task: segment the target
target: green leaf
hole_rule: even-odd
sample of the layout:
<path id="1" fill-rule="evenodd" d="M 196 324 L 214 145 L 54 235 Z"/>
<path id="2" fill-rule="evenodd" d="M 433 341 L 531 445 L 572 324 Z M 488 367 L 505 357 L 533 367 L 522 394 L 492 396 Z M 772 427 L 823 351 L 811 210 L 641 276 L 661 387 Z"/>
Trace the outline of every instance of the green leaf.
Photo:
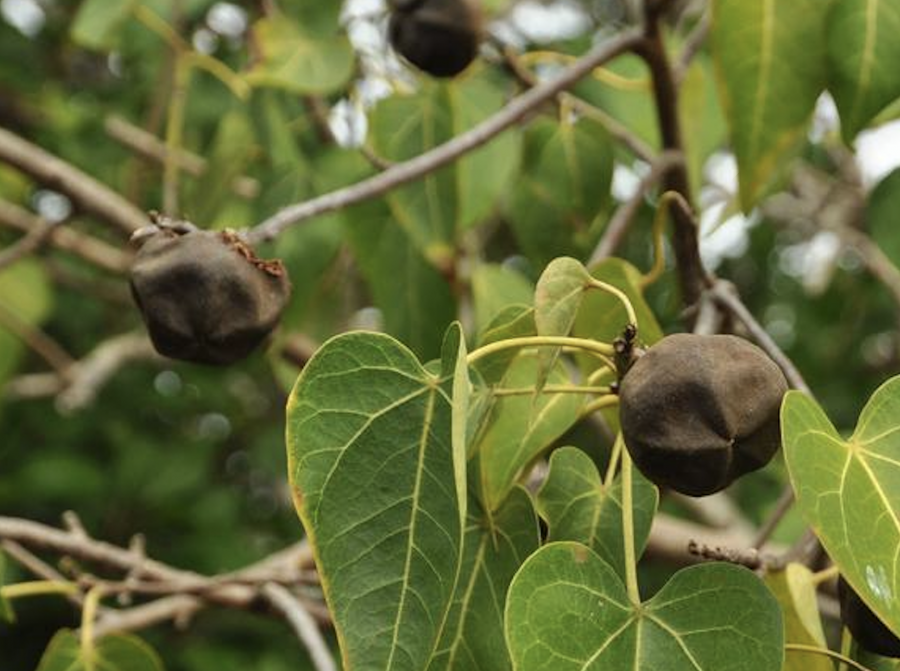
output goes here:
<path id="1" fill-rule="evenodd" d="M 623 259 L 611 258 L 603 261 L 590 269 L 592 277 L 617 287 L 627 295 L 634 309 L 638 323 L 638 340 L 648 346 L 662 338 L 662 332 L 653 312 L 647 303 L 640 288 L 641 274 L 635 267 Z M 576 337 L 588 338 L 605 342 L 611 342 L 621 335 L 629 320 L 623 304 L 614 296 L 604 291 L 591 291 L 584 296 L 572 333 Z M 585 371 L 589 372 L 598 368 L 598 362 L 594 357 L 579 357 Z"/>
<path id="2" fill-rule="evenodd" d="M 842 134 L 848 144 L 889 104 L 900 97 L 900 70 L 895 66 L 900 60 L 900 5 L 894 0 L 835 0 L 827 17 L 828 62 L 830 79 L 829 87 L 840 113 Z"/>
<path id="3" fill-rule="evenodd" d="M 404 342 L 424 360 L 437 356 L 442 341 L 444 326 L 456 318 L 456 303 L 447 279 L 422 255 L 420 250 L 380 206 L 376 204 L 362 210 L 368 216 L 359 216 L 354 212 L 352 219 L 348 219 L 349 241 L 372 292 L 375 304 L 383 312 L 385 329 Z"/>
<path id="4" fill-rule="evenodd" d="M 428 174 L 421 180 L 392 191 L 387 198 L 397 225 L 401 226 L 425 256 L 439 267 L 451 260 L 458 234 L 486 217 L 510 185 L 518 167 L 519 139 L 516 133 L 507 133 L 449 166 Z M 478 77 L 469 77 L 449 82 L 426 80 L 413 96 L 393 96 L 380 101 L 371 114 L 370 123 L 373 147 L 377 154 L 392 161 L 404 161 L 419 155 L 469 129 L 501 108 L 504 100 L 494 84 Z"/>
<path id="5" fill-rule="evenodd" d="M 609 187 L 611 182 L 613 163 L 612 145 L 604 128 L 589 120 L 572 123 L 566 120 L 539 119 L 531 124 L 526 132 L 523 167 L 508 206 L 510 224 L 523 252 L 539 266 L 544 266 L 556 257 L 565 255 L 586 256 L 600 231 L 594 224 L 599 214 L 610 202 Z"/>
<path id="6" fill-rule="evenodd" d="M 15 614 L 11 605 L 8 600 L 4 597 L 2 590 L 5 583 L 5 554 L 0 550 L 0 623 L 5 622 L 10 624 L 15 622 Z"/>
<path id="7" fill-rule="evenodd" d="M 830 0 L 761 0 L 757 2 L 742 0 L 713 0 L 712 46 L 717 72 L 719 93 L 730 128 L 732 144 L 738 163 L 741 205 L 746 212 L 752 209 L 778 177 L 802 141 L 817 100 L 826 83 L 825 18 Z"/>
<path id="8" fill-rule="evenodd" d="M 490 521 L 477 507 L 477 501 L 470 502 L 470 515 L 466 529 L 463 558 L 457 590 L 444 630 L 442 638 L 428 671 L 512 671 L 512 664 L 503 638 L 503 617 L 508 587 L 520 565 L 539 547 L 539 530 L 529 494 L 517 486 Z"/>
<path id="9" fill-rule="evenodd" d="M 33 259 L 24 259 L 0 272 L 0 310 L 7 312 L 18 321 L 29 326 L 36 326 L 49 316 L 52 309 L 53 297 L 51 288 L 41 264 Z M 9 378 L 15 371 L 24 352 L 24 347 L 19 339 L 0 325 L 0 389 L 4 386 Z"/>
<path id="10" fill-rule="evenodd" d="M 708 158 L 727 142 L 727 128 L 721 106 L 717 97 L 714 74 L 711 59 L 705 54 L 697 54 L 685 74 L 679 92 L 679 110 L 682 120 L 686 154 L 690 180 L 695 196 L 699 196 L 704 180 L 703 168 Z"/>
<path id="11" fill-rule="evenodd" d="M 384 334 L 356 332 L 338 336 L 324 344 L 299 376 L 287 406 L 288 469 L 297 509 L 314 547 L 316 561 L 348 671 L 426 668 L 454 593 L 464 532 L 459 521 L 466 501 L 459 496 L 466 489 L 453 445 L 453 379 L 431 375 L 405 346 Z M 457 369 L 445 352 L 442 370 Z"/>
<path id="12" fill-rule="evenodd" d="M 547 448 L 577 421 L 584 402 L 584 394 L 558 393 L 544 393 L 539 395 L 530 394 L 498 397 L 494 400 L 485 430 L 481 434 L 475 449 L 479 458 L 482 501 L 489 511 L 496 511 L 530 464 Z M 512 361 L 499 386 L 506 389 L 533 389 L 539 373 L 539 361 L 537 355 L 521 354 Z M 573 384 L 563 365 L 556 365 L 548 376 L 548 384 Z"/>
<path id="13" fill-rule="evenodd" d="M 537 508 L 549 527 L 548 541 L 576 541 L 590 547 L 625 580 L 625 560 L 622 521 L 622 480 L 617 477 L 611 487 L 605 486 L 595 464 L 587 454 L 575 447 L 564 447 L 554 451 L 551 456 L 548 475 L 537 495 Z M 648 539 L 658 502 L 658 490 L 635 469 L 633 481 L 634 536 L 637 558 L 641 555 Z"/>
<path id="14" fill-rule="evenodd" d="M 471 278 L 472 296 L 475 312 L 476 331 L 481 332 L 499 314 L 509 305 L 531 303 L 534 289 L 530 281 L 518 271 L 499 264 L 481 263 L 475 267 Z"/>
<path id="15" fill-rule="evenodd" d="M 777 602 L 759 579 L 749 570 L 730 564 L 702 564 L 679 571 L 652 599 L 637 608 L 629 600 L 624 586 L 614 570 L 588 548 L 577 543 L 550 543 L 527 559 L 510 586 L 506 614 L 506 637 L 517 671 L 602 671 L 607 669 L 643 671 L 781 671 L 783 658 L 781 613 Z"/>
<path id="16" fill-rule="evenodd" d="M 487 326 L 478 338 L 478 346 L 482 346 L 508 339 L 537 335 L 534 317 L 534 309 L 526 305 L 509 305 L 500 312 Z M 499 383 L 518 353 L 515 349 L 506 349 L 480 359 L 473 366 L 481 376 L 486 385 L 490 385 Z"/>
<path id="17" fill-rule="evenodd" d="M 545 336 L 567 336 L 571 331 L 592 278 L 581 262 L 569 257 L 560 257 L 552 261 L 545 269 L 538 281 L 535 291 L 534 301 L 535 307 L 535 321 L 538 334 Z"/>
<path id="18" fill-rule="evenodd" d="M 878 388 L 863 409 L 854 432 L 848 440 L 843 440 L 820 407 L 809 397 L 797 391 L 788 392 L 783 401 L 781 419 L 785 458 L 800 512 L 816 533 L 822 544 L 845 578 L 866 604 L 896 633 L 900 633 L 900 377 L 895 377 Z"/>
<path id="19" fill-rule="evenodd" d="M 801 564 L 794 562 L 788 564 L 784 570 L 767 572 L 763 579 L 781 606 L 784 615 L 785 631 L 785 642 L 828 649 L 818 608 L 817 594 L 812 572 Z M 827 657 L 809 654 L 791 654 L 786 656 L 784 671 L 834 671 L 834 665 Z"/>
<path id="20" fill-rule="evenodd" d="M 234 109 L 221 116 L 212 145 L 205 153 L 208 158 L 208 169 L 196 182 L 190 192 L 190 198 L 184 213 L 192 220 L 205 227 L 212 228 L 238 227 L 242 222 L 234 220 L 227 207 L 232 199 L 237 197 L 231 191 L 234 180 L 242 174 L 258 150 L 253 129 L 246 114 L 240 109 Z M 225 221 L 213 223 L 219 214 Z"/>
<path id="21" fill-rule="evenodd" d="M 313 37 L 300 29 L 296 23 L 282 16 L 261 19 L 252 26 L 252 37 L 261 58 L 246 75 L 247 82 L 255 86 L 267 86 L 281 88 L 300 94 L 323 94 L 338 90 L 350 80 L 355 69 L 354 53 L 348 39 L 342 35 Z"/>
<path id="22" fill-rule="evenodd" d="M 163 671 L 164 667 L 156 652 L 140 638 L 129 634 L 112 634 L 99 639 L 95 644 L 95 657 L 89 660 L 85 658 L 78 635 L 71 630 L 63 629 L 58 632 L 50 642 L 41 659 L 37 671 Z"/>
<path id="23" fill-rule="evenodd" d="M 900 267 L 900 228 L 896 223 L 896 214 L 900 209 L 900 169 L 895 169 L 878 183 L 870 194 L 866 207 L 865 216 L 866 226 L 871 236 L 881 250 L 896 266 Z"/>
<path id="24" fill-rule="evenodd" d="M 70 30 L 71 37 L 74 42 L 86 48 L 102 51 L 113 49 L 118 42 L 119 29 L 137 4 L 137 0 L 84 0 L 81 4 L 75 17 Z"/>

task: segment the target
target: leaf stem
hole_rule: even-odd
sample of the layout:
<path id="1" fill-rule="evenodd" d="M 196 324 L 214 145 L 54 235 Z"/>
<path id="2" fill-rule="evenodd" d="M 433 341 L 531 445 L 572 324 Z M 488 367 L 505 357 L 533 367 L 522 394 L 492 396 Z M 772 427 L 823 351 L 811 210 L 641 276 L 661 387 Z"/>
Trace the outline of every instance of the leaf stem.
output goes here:
<path id="1" fill-rule="evenodd" d="M 801 644 L 790 644 L 785 644 L 785 650 L 788 652 L 797 652 L 825 656 L 834 659 L 859 671 L 872 671 L 871 669 L 842 654 L 826 648 L 820 648 L 813 646 Z"/>
<path id="2" fill-rule="evenodd" d="M 589 286 L 603 291 L 612 295 L 620 301 L 625 309 L 630 324 L 637 327 L 638 325 L 636 314 L 633 305 L 625 292 L 617 287 L 592 277 L 589 282 Z"/>
<path id="3" fill-rule="evenodd" d="M 833 565 L 829 567 L 813 574 L 812 579 L 812 583 L 815 587 L 834 579 L 837 578 L 840 572 L 837 565 Z"/>
<path id="4" fill-rule="evenodd" d="M 512 338 L 491 343 L 478 348 L 470 353 L 467 358 L 467 364 L 471 365 L 481 359 L 492 354 L 511 349 L 520 349 L 538 347 L 570 347 L 574 349 L 590 352 L 606 357 L 613 356 L 615 352 L 611 344 L 581 338 L 554 336 L 525 336 L 527 337 Z"/>
<path id="5" fill-rule="evenodd" d="M 621 459 L 623 441 L 617 437 L 613 444 L 609 460 L 603 481 L 604 487 L 608 489 L 612 486 L 612 482 Z"/>
<path id="6" fill-rule="evenodd" d="M 585 394 L 608 395 L 612 392 L 609 386 L 586 386 L 564 385 L 545 385 L 538 391 L 542 394 Z M 496 396 L 516 396 L 533 395 L 536 391 L 534 387 L 493 389 L 492 393 Z"/>
<path id="7" fill-rule="evenodd" d="M 619 401 L 618 394 L 608 394 L 597 399 L 587 404 L 582 410 L 581 415 L 582 417 L 587 416 L 599 410 L 617 405 Z"/>
<path id="8" fill-rule="evenodd" d="M 625 559 L 626 583 L 627 592 L 630 599 L 635 606 L 639 606 L 641 602 L 637 574 L 637 561 L 634 537 L 633 495 L 632 484 L 632 463 L 629 453 L 624 447 L 623 439 L 620 431 L 615 442 L 620 443 L 620 450 L 622 466 L 622 506 L 623 540 Z"/>
<path id="9" fill-rule="evenodd" d="M 94 623 L 95 623 L 100 600 L 104 594 L 103 588 L 98 586 L 91 589 L 87 594 L 84 602 L 82 614 L 81 639 L 81 650 L 85 665 L 86 671 L 93 671 L 96 667 L 95 663 L 96 657 L 96 653 L 94 633 Z"/>
<path id="10" fill-rule="evenodd" d="M 40 580 L 38 581 L 31 581 L 7 585 L 0 587 L 0 596 L 7 600 L 13 600 L 18 598 L 34 596 L 57 594 L 68 595 L 73 595 L 79 593 L 79 588 L 75 583 L 69 582 L 46 580 Z"/>
<path id="11" fill-rule="evenodd" d="M 190 55 L 185 53 L 177 53 L 174 69 L 174 81 L 168 108 L 168 115 L 165 140 L 166 150 L 163 179 L 163 197 L 165 213 L 174 216 L 178 216 L 179 202 L 179 172 L 180 166 L 178 157 L 183 145 L 183 135 L 187 97 L 192 69 Z"/>
<path id="12" fill-rule="evenodd" d="M 665 269 L 665 259 L 663 247 L 663 235 L 665 227 L 669 221 L 670 203 L 676 203 L 686 211 L 690 211 L 690 206 L 680 193 L 671 190 L 663 193 L 659 199 L 653 221 L 652 232 L 654 251 L 654 262 L 652 267 L 641 279 L 641 287 L 644 288 L 651 285 L 657 281 Z"/>

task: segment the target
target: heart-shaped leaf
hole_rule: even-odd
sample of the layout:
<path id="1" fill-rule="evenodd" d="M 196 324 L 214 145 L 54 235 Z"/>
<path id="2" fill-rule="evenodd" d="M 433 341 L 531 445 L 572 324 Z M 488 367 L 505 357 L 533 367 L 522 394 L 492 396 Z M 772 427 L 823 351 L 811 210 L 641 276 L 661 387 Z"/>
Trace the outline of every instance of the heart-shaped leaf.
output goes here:
<path id="1" fill-rule="evenodd" d="M 482 501 L 491 512 L 496 510 L 521 476 L 527 466 L 577 421 L 584 403 L 584 395 L 573 393 L 545 393 L 535 396 L 532 392 L 519 395 L 498 397 L 494 400 L 485 430 L 481 433 L 475 449 L 479 459 Z M 538 356 L 525 353 L 515 358 L 504 376 L 500 386 L 509 390 L 528 390 L 533 388 L 540 372 Z M 550 372 L 547 383 L 562 385 L 571 384 L 571 379 L 562 365 L 558 364 Z M 491 389 L 480 392 L 491 394 Z"/>
<path id="2" fill-rule="evenodd" d="M 625 559 L 622 522 L 622 486 L 620 478 L 616 478 L 611 487 L 605 486 L 595 464 L 586 453 L 575 447 L 564 447 L 554 451 L 551 456 L 548 475 L 537 495 L 538 510 L 548 525 L 548 541 L 577 541 L 591 548 L 624 579 L 625 575 Z M 648 539 L 658 500 L 658 490 L 635 469 L 633 480 L 634 533 L 636 553 L 639 558 Z"/>
<path id="3" fill-rule="evenodd" d="M 301 94 L 321 94 L 333 91 L 341 87 L 351 78 L 354 68 L 354 53 L 347 36 L 340 35 L 320 37 L 313 37 L 301 31 L 297 24 L 285 16 L 274 16 L 261 19 L 252 26 L 252 37 L 261 58 L 246 75 L 247 82 L 255 86 L 268 86 L 286 89 Z"/>
<path id="4" fill-rule="evenodd" d="M 491 324 L 495 317 L 503 312 L 510 305 L 531 304 L 534 292 L 533 283 L 517 270 L 499 264 L 479 263 L 473 271 L 471 279 L 472 297 L 475 313 L 475 323 L 477 332 L 481 332 Z"/>
<path id="5" fill-rule="evenodd" d="M 41 659 L 37 671 L 163 671 L 164 667 L 156 652 L 140 638 L 129 634 L 114 634 L 106 636 L 96 641 L 90 658 L 86 657 L 78 635 L 70 630 L 63 629 L 58 632 L 50 642 Z"/>
<path id="6" fill-rule="evenodd" d="M 510 223 L 523 252 L 539 266 L 544 266 L 557 256 L 567 255 L 586 256 L 600 230 L 593 226 L 595 219 L 604 207 L 610 203 L 609 186 L 612 176 L 613 158 L 612 145 L 604 128 L 591 120 L 584 119 L 576 123 L 566 120 L 537 119 L 526 131 L 523 168 L 508 205 Z"/>
<path id="7" fill-rule="evenodd" d="M 462 345 L 461 334 L 452 332 L 445 341 L 445 356 L 436 375 L 429 372 L 404 345 L 384 334 L 357 332 L 340 335 L 324 344 L 303 370 L 290 397 L 287 410 L 288 465 L 296 506 L 313 545 L 322 584 L 334 621 L 347 671 L 417 669 L 426 668 L 454 593 L 462 547 L 462 518 L 465 508 L 464 456 L 454 447 L 454 380 Z M 456 407 L 462 402 L 458 389 Z"/>
<path id="8" fill-rule="evenodd" d="M 652 599 L 641 605 L 632 604 L 620 579 L 613 569 L 588 548 L 575 542 L 549 543 L 527 560 L 510 585 L 506 614 L 506 637 L 517 671 L 661 671 L 782 671 L 783 641 L 781 610 L 771 593 L 751 571 L 731 564 L 702 564 L 678 571 Z"/>
<path id="9" fill-rule="evenodd" d="M 900 69 L 894 65 L 900 61 L 900 6 L 894 0 L 834 0 L 827 20 L 830 87 L 841 117 L 841 128 L 844 139 L 849 144 L 862 129 L 885 107 L 900 96 Z"/>
<path id="10" fill-rule="evenodd" d="M 780 604 L 784 614 L 785 632 L 785 642 L 828 649 L 818 608 L 817 594 L 812 572 L 802 564 L 790 562 L 784 570 L 767 572 L 764 580 Z M 826 657 L 812 654 L 794 655 L 787 655 L 783 671 L 834 671 L 834 664 Z"/>
<path id="11" fill-rule="evenodd" d="M 475 500 L 469 502 L 470 513 L 465 535 L 464 552 L 457 589 L 441 640 L 428 671 L 465 671 L 481 669 L 493 671 L 507 671 L 513 669 L 503 635 L 503 619 L 508 586 L 522 563 L 539 547 L 539 533 L 537 519 L 528 493 L 523 488 L 515 488 L 499 510 L 488 519 Z"/>
<path id="12" fill-rule="evenodd" d="M 838 566 L 843 576 L 869 607 L 896 633 L 900 633 L 900 377 L 895 377 L 878 388 L 864 407 L 852 436 L 845 441 L 813 399 L 797 391 L 788 392 L 783 402 L 781 418 L 783 442 L 786 462 L 801 514 L 814 530 L 831 558 Z"/>

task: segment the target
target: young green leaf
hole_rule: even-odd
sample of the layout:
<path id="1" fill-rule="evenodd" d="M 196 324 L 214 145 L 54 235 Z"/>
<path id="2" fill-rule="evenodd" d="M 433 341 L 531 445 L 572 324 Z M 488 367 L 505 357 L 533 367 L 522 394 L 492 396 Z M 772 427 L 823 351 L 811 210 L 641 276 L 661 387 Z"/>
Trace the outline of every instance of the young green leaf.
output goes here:
<path id="1" fill-rule="evenodd" d="M 480 335 L 478 341 L 479 347 L 503 340 L 508 339 L 533 336 L 537 334 L 534 315 L 534 309 L 524 304 L 509 305 L 495 316 Z M 516 349 L 506 349 L 478 360 L 473 366 L 479 373 L 486 384 L 490 385 L 499 383 L 518 354 Z"/>
<path id="2" fill-rule="evenodd" d="M 834 0 L 827 20 L 829 87 L 840 113 L 842 135 L 849 145 L 858 133 L 888 104 L 900 97 L 900 68 L 895 67 L 900 60 L 900 6 L 893 0 Z"/>
<path id="3" fill-rule="evenodd" d="M 163 671 L 164 667 L 155 650 L 138 637 L 128 634 L 112 634 L 95 641 L 94 655 L 86 660 L 78 634 L 70 630 L 64 629 L 58 632 L 50 642 L 41 659 L 37 671 Z"/>
<path id="4" fill-rule="evenodd" d="M 776 179 L 802 140 L 817 100 L 826 83 L 825 19 L 829 3 L 825 0 L 761 0 L 757 2 L 742 0 L 714 0 L 711 40 L 718 77 L 719 93 L 730 128 L 733 147 L 738 163 L 741 205 L 746 212 L 752 209 Z"/>
<path id="5" fill-rule="evenodd" d="M 312 542 L 321 579 L 337 631 L 346 671 L 377 669 L 384 671 L 426 667 L 454 593 L 462 547 L 465 483 L 453 444 L 454 376 L 431 375 L 405 346 L 387 335 L 354 331 L 334 338 L 321 347 L 299 376 L 287 406 L 288 469 L 298 512 Z M 441 370 L 457 370 L 457 364 L 447 346 Z"/>
<path id="6" fill-rule="evenodd" d="M 438 647 L 428 671 L 511 671 L 512 665 L 503 637 L 503 618 L 508 586 L 519 567 L 539 547 L 539 533 L 537 521 L 529 494 L 517 486 L 489 521 L 474 499 L 469 504 L 470 511 L 464 543 L 465 548 L 455 597 Z"/>
<path id="7" fill-rule="evenodd" d="M 589 119 L 580 121 L 540 119 L 531 124 L 526 132 L 522 172 L 508 204 L 509 220 L 521 248 L 537 265 L 544 266 L 554 258 L 567 254 L 581 256 L 588 252 L 599 230 L 593 227 L 594 220 L 610 201 L 609 190 L 612 175 L 613 151 L 608 135 L 603 127 Z"/>
<path id="8" fill-rule="evenodd" d="M 564 447 L 554 451 L 551 456 L 548 475 L 537 495 L 538 510 L 549 527 L 548 541 L 577 541 L 591 548 L 616 571 L 622 580 L 625 576 L 625 556 L 623 544 L 622 513 L 622 481 L 618 477 L 610 488 L 605 486 L 594 463 L 587 454 L 575 447 Z M 658 490 L 635 469 L 633 480 L 634 533 L 636 552 L 639 558 L 647 541 L 658 501 Z"/>
<path id="9" fill-rule="evenodd" d="M 900 393 L 900 377 L 895 377 L 878 388 L 863 409 L 854 432 L 848 440 L 843 439 L 814 400 L 798 391 L 787 392 L 782 407 L 781 421 L 785 458 L 799 509 L 805 520 L 812 526 L 830 557 L 838 566 L 842 575 L 867 605 L 895 632 L 900 632 L 900 504 Z"/>
<path id="10" fill-rule="evenodd" d="M 281 88 L 300 94 L 325 94 L 340 88 L 351 78 L 354 70 L 354 52 L 347 37 L 342 35 L 315 37 L 300 30 L 296 23 L 282 16 L 262 18 L 252 26 L 252 37 L 261 58 L 245 76 L 251 85 Z"/>
<path id="11" fill-rule="evenodd" d="M 529 464 L 577 421 L 584 402 L 584 395 L 575 393 L 544 393 L 536 397 L 531 392 L 521 395 L 497 397 L 493 404 L 486 429 L 482 432 L 475 448 L 479 458 L 482 501 L 491 512 L 497 510 Z M 539 373 L 539 360 L 536 355 L 520 354 L 512 363 L 500 385 L 504 389 L 532 389 Z M 571 378 L 559 363 L 548 375 L 548 384 L 557 385 L 571 384 Z"/>
<path id="12" fill-rule="evenodd" d="M 803 565 L 795 562 L 787 565 L 784 570 L 767 572 L 764 578 L 765 582 L 780 604 L 784 614 L 785 632 L 785 643 L 791 643 L 819 647 L 824 649 L 828 648 L 819 612 L 815 585 L 813 581 L 813 573 Z M 794 655 L 787 655 L 783 671 L 834 671 L 834 665 L 827 657 L 814 655 Z"/>
<path id="13" fill-rule="evenodd" d="M 87 48 L 97 50 L 108 50 L 114 48 L 119 35 L 118 30 L 123 22 L 127 19 L 134 6 L 138 4 L 137 0 L 84 0 L 80 5 L 70 30 L 72 40 L 76 43 Z"/>
<path id="14" fill-rule="evenodd" d="M 479 333 L 489 326 L 494 319 L 510 305 L 531 304 L 534 292 L 533 283 L 517 270 L 499 264 L 479 263 L 472 272 L 471 283 L 476 329 Z"/>
<path id="15" fill-rule="evenodd" d="M 652 599 L 639 606 L 631 603 L 617 573 L 590 549 L 576 542 L 550 543 L 527 559 L 510 586 L 506 611 L 506 637 L 517 671 L 599 671 L 607 669 L 638 671 L 782 671 L 783 639 L 781 611 L 773 596 L 752 572 L 731 564 L 703 564 L 678 571 Z"/>

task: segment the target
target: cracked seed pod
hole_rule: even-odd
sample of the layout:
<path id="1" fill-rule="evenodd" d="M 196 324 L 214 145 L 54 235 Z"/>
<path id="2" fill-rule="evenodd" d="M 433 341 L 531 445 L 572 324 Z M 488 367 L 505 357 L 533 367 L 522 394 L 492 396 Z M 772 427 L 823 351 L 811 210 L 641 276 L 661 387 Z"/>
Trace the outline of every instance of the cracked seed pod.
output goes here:
<path id="1" fill-rule="evenodd" d="M 392 0 L 390 4 L 392 11 L 388 28 L 389 40 L 394 49 L 418 68 L 436 77 L 452 77 L 463 71 L 476 58 L 482 37 L 482 14 L 477 0 Z"/>
<path id="2" fill-rule="evenodd" d="M 636 465 L 646 477 L 655 483 L 692 496 L 704 496 L 726 488 L 734 479 L 767 465 L 780 446 L 780 406 L 787 384 L 782 371 L 761 349 L 741 338 L 729 335 L 676 334 L 666 337 L 641 356 L 626 373 L 620 384 L 620 420 L 625 443 Z"/>
<path id="3" fill-rule="evenodd" d="M 131 273 L 132 294 L 142 314 L 154 346 L 160 354 L 176 359 L 206 364 L 227 365 L 245 358 L 264 341 L 277 324 L 289 297 L 290 287 L 286 271 L 280 261 L 265 261 L 257 258 L 252 249 L 234 233 L 181 229 L 170 227 L 149 227 L 149 233 L 142 231 L 136 240 L 140 246 Z"/>
<path id="4" fill-rule="evenodd" d="M 838 581 L 838 594 L 840 605 L 841 620 L 862 648 L 870 652 L 887 657 L 900 658 L 900 640 L 868 607 L 844 579 L 841 575 Z"/>

